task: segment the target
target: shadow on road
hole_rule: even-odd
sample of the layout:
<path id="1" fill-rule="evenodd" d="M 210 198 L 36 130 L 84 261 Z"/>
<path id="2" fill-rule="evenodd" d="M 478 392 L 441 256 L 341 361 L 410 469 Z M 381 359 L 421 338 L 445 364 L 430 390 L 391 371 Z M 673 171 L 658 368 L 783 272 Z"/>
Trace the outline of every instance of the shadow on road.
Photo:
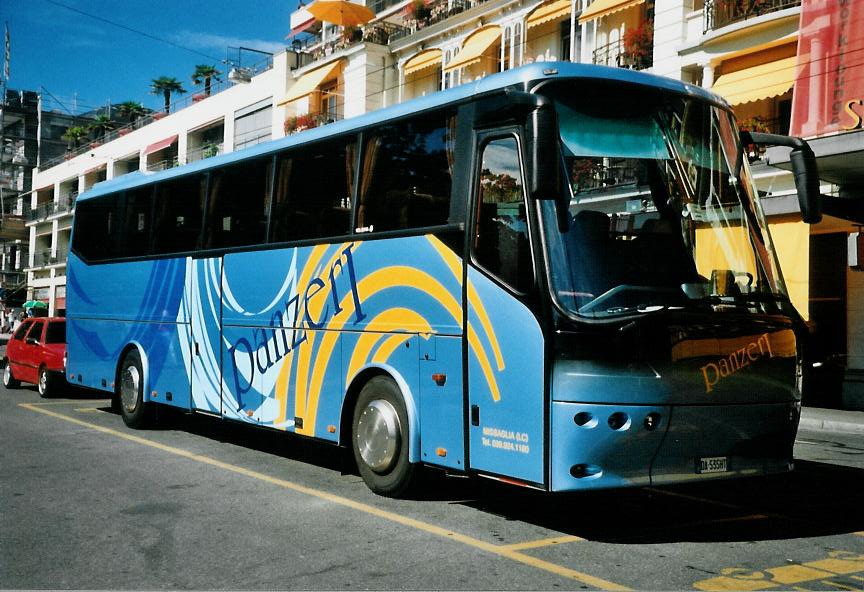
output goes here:
<path id="1" fill-rule="evenodd" d="M 790 539 L 842 534 L 864 531 L 864 514 L 861 510 L 860 491 L 864 490 L 864 471 L 836 465 L 797 460 L 795 472 L 785 475 L 676 486 L 568 494 L 551 494 L 520 488 L 481 478 L 464 479 L 450 478 L 435 470 L 424 471 L 418 491 L 413 497 L 418 503 L 431 502 L 459 504 L 511 520 L 534 524 L 548 529 L 594 541 L 622 543 L 721 542 Z M 161 407 L 157 430 L 183 430 L 200 436 L 346 474 L 357 474 L 349 452 L 330 445 L 280 432 L 264 430 L 200 415 L 189 416 Z M 110 403 L 100 409 L 111 413 Z"/>

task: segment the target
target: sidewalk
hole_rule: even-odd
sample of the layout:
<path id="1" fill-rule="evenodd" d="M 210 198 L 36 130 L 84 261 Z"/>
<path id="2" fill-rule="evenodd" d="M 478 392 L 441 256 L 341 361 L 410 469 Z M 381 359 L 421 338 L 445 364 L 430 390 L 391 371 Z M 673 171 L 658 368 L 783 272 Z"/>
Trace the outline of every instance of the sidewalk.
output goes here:
<path id="1" fill-rule="evenodd" d="M 830 432 L 838 432 L 864 435 L 864 412 L 817 408 L 813 407 L 802 407 L 799 429 Z"/>

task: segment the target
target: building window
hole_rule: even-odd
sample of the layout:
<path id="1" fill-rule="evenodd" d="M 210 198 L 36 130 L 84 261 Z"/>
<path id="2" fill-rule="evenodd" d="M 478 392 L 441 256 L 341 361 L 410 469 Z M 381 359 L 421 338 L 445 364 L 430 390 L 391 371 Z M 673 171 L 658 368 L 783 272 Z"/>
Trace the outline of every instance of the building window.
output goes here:
<path id="1" fill-rule="evenodd" d="M 251 146 L 270 139 L 272 131 L 272 97 L 235 112 L 234 146 L 235 150 Z"/>

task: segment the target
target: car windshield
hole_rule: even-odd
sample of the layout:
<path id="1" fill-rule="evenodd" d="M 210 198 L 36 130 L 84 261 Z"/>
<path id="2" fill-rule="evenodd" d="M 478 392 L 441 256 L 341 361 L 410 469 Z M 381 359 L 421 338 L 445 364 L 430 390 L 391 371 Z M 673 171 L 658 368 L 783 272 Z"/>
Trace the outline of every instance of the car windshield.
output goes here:
<path id="1" fill-rule="evenodd" d="M 598 82 L 591 92 L 577 94 L 564 84 L 544 89 L 556 102 L 570 195 L 569 232 L 558 232 L 553 202 L 542 202 L 552 288 L 560 306 L 580 317 L 607 318 L 648 312 L 674 307 L 711 306 L 766 313 L 787 310 L 788 300 L 746 160 L 743 156 L 733 120 L 727 112 L 704 101 L 660 91 L 646 91 Z"/>
<path id="2" fill-rule="evenodd" d="M 46 343 L 51 344 L 64 344 L 66 341 L 66 326 L 65 322 L 53 322 L 49 323 L 46 335 Z"/>

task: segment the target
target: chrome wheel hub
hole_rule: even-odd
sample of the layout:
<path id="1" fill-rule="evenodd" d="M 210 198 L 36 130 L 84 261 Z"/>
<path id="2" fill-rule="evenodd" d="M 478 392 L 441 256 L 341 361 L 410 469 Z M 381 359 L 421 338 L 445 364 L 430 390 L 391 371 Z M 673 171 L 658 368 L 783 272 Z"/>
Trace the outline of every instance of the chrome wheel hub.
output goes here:
<path id="1" fill-rule="evenodd" d="M 120 392 L 121 398 L 121 402 L 125 410 L 129 413 L 133 413 L 137 407 L 138 401 L 138 397 L 140 386 L 140 373 L 137 367 L 130 365 L 124 369 L 121 379 L 121 387 Z"/>
<path id="2" fill-rule="evenodd" d="M 38 388 L 40 393 L 43 394 L 46 392 L 47 386 L 47 374 L 45 371 L 41 371 L 39 375 L 39 379 Z"/>
<path id="3" fill-rule="evenodd" d="M 399 416 L 397 412 L 391 403 L 383 400 L 374 400 L 367 405 L 360 414 L 355 438 L 359 453 L 365 464 L 376 473 L 383 473 L 389 470 L 394 464 L 399 452 L 401 441 Z"/>

